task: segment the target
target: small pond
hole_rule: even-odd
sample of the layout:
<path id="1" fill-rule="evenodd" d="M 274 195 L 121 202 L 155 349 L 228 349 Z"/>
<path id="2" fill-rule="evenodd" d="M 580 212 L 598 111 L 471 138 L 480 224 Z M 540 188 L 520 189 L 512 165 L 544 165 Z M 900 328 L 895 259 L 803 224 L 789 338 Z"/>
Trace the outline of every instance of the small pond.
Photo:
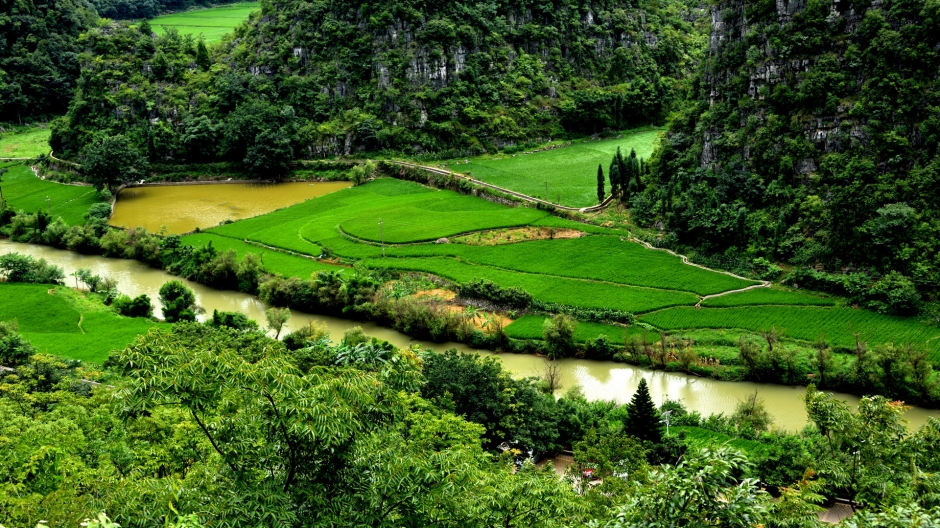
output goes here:
<path id="1" fill-rule="evenodd" d="M 208 184 L 152 185 L 125 188 L 119 193 L 110 222 L 114 226 L 130 228 L 141 226 L 152 232 L 157 232 L 165 225 L 170 233 L 180 234 L 192 231 L 197 228 L 204 229 L 214 227 L 226 220 L 237 220 L 260 215 L 352 186 L 351 182 L 297 182 L 270 184 L 266 183 L 225 183 Z"/>

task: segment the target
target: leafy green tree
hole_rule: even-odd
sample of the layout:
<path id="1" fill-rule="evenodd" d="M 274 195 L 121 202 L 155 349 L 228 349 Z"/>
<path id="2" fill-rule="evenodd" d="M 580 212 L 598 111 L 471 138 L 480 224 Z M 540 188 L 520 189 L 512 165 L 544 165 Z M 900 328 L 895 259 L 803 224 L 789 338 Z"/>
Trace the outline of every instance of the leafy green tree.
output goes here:
<path id="1" fill-rule="evenodd" d="M 43 283 L 58 284 L 62 282 L 65 277 L 64 272 L 60 267 L 50 264 L 43 258 L 36 259 L 32 256 L 15 253 L 0 254 L 0 272 L 7 282 Z"/>
<path id="2" fill-rule="evenodd" d="M 598 202 L 602 202 L 605 197 L 605 177 L 603 171 L 602 165 L 599 163 L 597 174 L 597 192 Z"/>
<path id="3" fill-rule="evenodd" d="M 654 444 L 662 443 L 663 435 L 661 417 L 651 398 L 646 380 L 642 378 L 636 391 L 627 406 L 628 416 L 625 425 L 625 432 L 629 435 Z"/>
<path id="4" fill-rule="evenodd" d="M 717 526 L 739 528 L 749 528 L 763 523 L 767 518 L 770 505 L 769 496 L 758 488 L 755 479 L 738 480 L 738 475 L 750 467 L 748 460 L 742 453 L 726 447 L 713 450 L 705 449 L 690 454 L 675 466 L 663 466 L 650 472 L 649 483 L 639 488 L 628 498 L 626 503 L 616 509 L 613 518 L 602 522 L 593 522 L 589 526 L 609 528 L 672 528 L 678 526 Z"/>
<path id="5" fill-rule="evenodd" d="M 131 317 L 141 317 L 148 318 L 153 316 L 153 308 L 150 297 L 144 293 L 131 299 L 128 295 L 120 295 L 114 300 L 112 305 L 117 312 L 123 315 Z"/>
<path id="6" fill-rule="evenodd" d="M 159 291 L 159 300 L 162 306 L 163 316 L 166 321 L 172 323 L 180 321 L 195 321 L 197 309 L 195 295 L 193 291 L 181 282 L 176 280 L 172 280 L 162 285 Z"/>
<path id="7" fill-rule="evenodd" d="M 90 183 L 98 190 L 106 189 L 112 193 L 115 187 L 128 182 L 143 175 L 147 165 L 144 158 L 125 136 L 121 135 L 105 136 L 99 141 L 90 144 L 82 150 L 81 158 L 82 166 L 82 172 Z"/>
<path id="8" fill-rule="evenodd" d="M 545 320 L 543 327 L 543 334 L 546 348 L 551 359 L 554 359 L 571 355 L 575 347 L 574 336 L 577 326 L 577 320 L 565 314 L 556 314 L 551 318 Z"/>
<path id="9" fill-rule="evenodd" d="M 35 348 L 24 338 L 18 332 L 18 326 L 15 320 L 7 322 L 0 322 L 0 365 L 8 367 L 14 367 L 26 363 L 32 355 L 36 353 Z"/>

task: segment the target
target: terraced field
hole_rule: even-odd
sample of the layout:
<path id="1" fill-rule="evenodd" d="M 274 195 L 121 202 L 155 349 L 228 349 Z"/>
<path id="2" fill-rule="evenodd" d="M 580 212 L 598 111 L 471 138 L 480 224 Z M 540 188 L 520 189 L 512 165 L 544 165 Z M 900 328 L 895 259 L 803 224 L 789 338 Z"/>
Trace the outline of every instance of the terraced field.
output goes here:
<path id="1" fill-rule="evenodd" d="M 629 155 L 631 149 L 635 149 L 638 157 L 649 159 L 661 129 L 653 128 L 643 128 L 623 133 L 621 138 L 578 142 L 569 146 L 538 152 L 481 156 L 467 160 L 451 160 L 443 164 L 450 170 L 462 173 L 468 173 L 474 178 L 490 183 L 567 206 L 582 207 L 597 204 L 596 181 L 598 164 L 602 166 L 606 177 L 611 159 L 619 146 L 624 155 Z"/>
<path id="2" fill-rule="evenodd" d="M 619 345 L 632 338 L 641 338 L 645 335 L 649 342 L 653 342 L 659 339 L 659 334 L 655 332 L 650 332 L 638 326 L 627 327 L 607 324 L 587 322 L 579 322 L 574 335 L 576 341 L 583 342 L 605 334 L 612 342 Z M 544 322 L 548 318 L 544 316 L 531 315 L 520 318 L 504 328 L 509 337 L 517 339 L 543 339 Z"/>
<path id="3" fill-rule="evenodd" d="M 82 302 L 78 294 L 66 288 L 40 284 L 0 283 L 0 321 L 16 320 L 20 331 L 40 352 L 100 363 L 106 359 L 111 350 L 127 346 L 136 336 L 147 332 L 149 328 L 159 324 L 145 319 L 122 317 L 98 305 Z"/>
<path id="4" fill-rule="evenodd" d="M 483 277 L 504 287 L 518 287 L 530 293 L 536 300 L 589 309 L 617 309 L 637 314 L 641 320 L 663 330 L 730 329 L 757 331 L 775 328 L 789 338 L 811 342 L 823 334 L 831 345 L 849 346 L 854 343 L 853 332 L 862 332 L 871 345 L 892 342 L 930 343 L 931 349 L 940 350 L 940 331 L 915 320 L 889 317 L 866 311 L 840 307 L 836 299 L 800 291 L 764 287 L 738 291 L 760 283 L 685 264 L 680 258 L 663 251 L 651 250 L 629 240 L 626 232 L 582 224 L 551 216 L 542 211 L 521 207 L 511 208 L 475 198 L 399 180 L 381 179 L 370 183 L 337 192 L 269 214 L 214 228 L 207 233 L 185 238 L 189 243 L 213 243 L 221 249 L 233 247 L 240 253 L 260 250 L 244 240 L 312 256 L 332 255 L 368 266 L 430 273 L 460 284 Z M 580 231 L 580 237 L 548 239 L 490 245 L 435 243 L 440 237 L 520 226 L 547 227 Z M 263 254 L 268 271 L 304 277 L 326 264 L 273 251 Z M 541 320 L 525 318 L 506 328 L 510 334 L 533 339 L 541 335 Z M 581 323 L 578 339 L 587 339 L 603 333 L 621 335 L 623 327 Z"/>

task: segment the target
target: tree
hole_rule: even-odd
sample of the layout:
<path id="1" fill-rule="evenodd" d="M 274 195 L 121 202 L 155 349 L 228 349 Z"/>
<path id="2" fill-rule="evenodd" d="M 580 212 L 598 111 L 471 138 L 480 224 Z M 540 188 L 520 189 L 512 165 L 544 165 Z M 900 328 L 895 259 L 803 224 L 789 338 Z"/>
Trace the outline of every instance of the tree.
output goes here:
<path id="1" fill-rule="evenodd" d="M 611 195 L 615 197 L 619 196 L 620 190 L 620 172 L 619 168 L 615 162 L 612 162 L 610 166 L 608 171 L 608 175 L 610 183 Z"/>
<path id="2" fill-rule="evenodd" d="M 281 331 L 283 327 L 290 318 L 292 316 L 288 308 L 275 308 L 277 307 L 266 310 L 265 315 L 267 319 L 269 330 L 276 331 L 275 339 L 278 339 Z"/>
<path id="3" fill-rule="evenodd" d="M 159 291 L 159 300 L 163 307 L 163 316 L 166 321 L 172 323 L 180 321 L 195 321 L 198 308 L 195 303 L 195 295 L 193 291 L 178 280 L 172 280 L 162 285 Z"/>
<path id="4" fill-rule="evenodd" d="M 646 380 L 642 378 L 637 389 L 628 405 L 628 415 L 625 425 L 625 433 L 635 437 L 656 444 L 662 443 L 662 430 L 661 417 L 651 398 Z"/>
<path id="5" fill-rule="evenodd" d="M 557 314 L 550 319 L 546 319 L 543 326 L 543 335 L 550 359 L 555 359 L 569 355 L 574 349 L 574 333 L 577 327 L 577 321 L 571 317 L 564 314 Z"/>
<path id="6" fill-rule="evenodd" d="M 209 54 L 204 40 L 200 38 L 197 43 L 196 56 L 196 63 L 199 68 L 204 71 L 208 70 L 211 64 Z"/>
<path id="7" fill-rule="evenodd" d="M 115 187 L 133 180 L 143 175 L 146 168 L 146 160 L 124 135 L 107 136 L 97 142 L 90 144 L 82 150 L 82 172 L 88 181 L 99 191 L 103 189 L 113 192 Z"/>
<path id="8" fill-rule="evenodd" d="M 24 338 L 18 332 L 18 327 L 15 320 L 10 322 L 0 322 L 0 365 L 8 367 L 14 367 L 26 363 L 30 357 L 36 353 L 35 348 Z"/>
<path id="9" fill-rule="evenodd" d="M 750 469 L 750 463 L 742 453 L 726 447 L 715 449 L 705 449 L 687 456 L 675 467 L 663 466 L 650 472 L 649 483 L 640 487 L 631 494 L 625 504 L 616 509 L 614 517 L 605 522 L 593 525 L 606 528 L 673 528 L 679 526 L 719 526 L 729 528 L 749 528 L 759 525 L 766 520 L 770 505 L 769 496 L 758 488 L 756 480 L 748 478 L 738 481 L 738 475 Z"/>
<path id="10" fill-rule="evenodd" d="M 146 294 L 142 294 L 132 299 L 126 295 L 121 295 L 116 298 L 112 305 L 117 312 L 123 315 L 131 317 L 141 317 L 148 318 L 153 315 L 153 309 L 151 299 Z"/>
<path id="11" fill-rule="evenodd" d="M 598 202 L 603 202 L 605 195 L 605 178 L 602 166 L 603 165 L 599 164 L 597 174 L 597 192 Z"/>
<path id="12" fill-rule="evenodd" d="M 758 393 L 755 391 L 753 395 L 749 396 L 744 400 L 740 401 L 731 417 L 731 421 L 735 424 L 739 432 L 746 436 L 754 436 L 755 433 L 760 433 L 766 431 L 772 422 L 772 418 L 767 410 L 763 400 L 758 398 Z"/>

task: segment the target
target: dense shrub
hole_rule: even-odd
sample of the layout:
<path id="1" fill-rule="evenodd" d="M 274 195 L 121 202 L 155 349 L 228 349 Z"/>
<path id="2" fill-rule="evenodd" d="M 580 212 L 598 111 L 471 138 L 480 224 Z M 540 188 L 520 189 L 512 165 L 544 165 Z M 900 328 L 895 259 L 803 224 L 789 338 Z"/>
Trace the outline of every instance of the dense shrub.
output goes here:
<path id="1" fill-rule="evenodd" d="M 8 367 L 14 367 L 26 363 L 32 355 L 36 353 L 35 348 L 24 338 L 18 332 L 17 326 L 15 322 L 0 322 L 0 365 Z"/>
<path id="2" fill-rule="evenodd" d="M 460 285 L 458 291 L 461 296 L 467 298 L 472 298 L 483 299 L 491 301 L 498 305 L 523 309 L 529 307 L 532 302 L 532 295 L 519 288 L 512 287 L 506 288 L 500 286 L 486 279 L 477 279 Z"/>
<path id="3" fill-rule="evenodd" d="M 126 295 L 120 295 L 114 300 L 112 305 L 117 312 L 123 315 L 131 317 L 145 317 L 150 318 L 153 314 L 153 307 L 150 298 L 145 293 L 133 298 Z"/>
<path id="4" fill-rule="evenodd" d="M 163 308 L 163 314 L 164 318 L 167 322 L 174 323 L 180 321 L 195 321 L 197 307 L 195 303 L 195 295 L 193 291 L 179 281 L 173 280 L 164 284 L 159 291 L 159 298 Z"/>
<path id="5" fill-rule="evenodd" d="M 851 302 L 860 304 L 878 312 L 891 315 L 916 315 L 920 309 L 921 303 L 920 296 L 913 281 L 897 271 L 891 271 L 879 280 L 873 280 L 866 275 L 860 273 L 832 274 L 810 269 L 795 269 L 784 282 L 797 286 L 848 297 Z"/>
<path id="6" fill-rule="evenodd" d="M 233 312 L 213 310 L 213 317 L 206 323 L 215 327 L 224 327 L 242 331 L 255 331 L 259 329 L 258 323 L 240 312 Z"/>
<path id="7" fill-rule="evenodd" d="M 41 283 L 58 284 L 62 282 L 65 276 L 62 268 L 48 263 L 44 258 L 37 259 L 27 255 L 22 255 L 16 252 L 0 255 L 0 274 L 9 282 Z"/>

